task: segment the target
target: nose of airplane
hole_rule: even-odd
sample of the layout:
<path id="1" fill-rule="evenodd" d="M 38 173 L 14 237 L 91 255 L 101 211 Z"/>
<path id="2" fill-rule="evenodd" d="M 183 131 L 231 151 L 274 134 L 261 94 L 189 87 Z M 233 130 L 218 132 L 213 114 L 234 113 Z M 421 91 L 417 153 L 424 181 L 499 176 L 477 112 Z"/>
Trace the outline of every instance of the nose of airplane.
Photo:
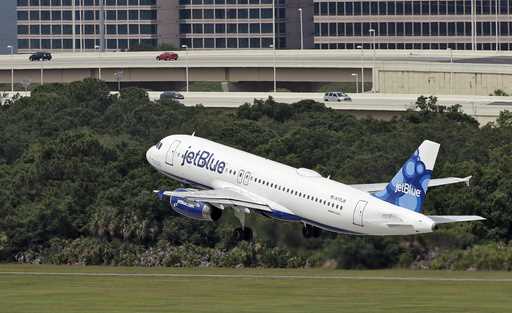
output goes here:
<path id="1" fill-rule="evenodd" d="M 153 146 L 147 150 L 146 154 L 146 158 L 148 162 L 152 165 L 153 165 L 154 156 L 153 158 L 155 147 Z"/>

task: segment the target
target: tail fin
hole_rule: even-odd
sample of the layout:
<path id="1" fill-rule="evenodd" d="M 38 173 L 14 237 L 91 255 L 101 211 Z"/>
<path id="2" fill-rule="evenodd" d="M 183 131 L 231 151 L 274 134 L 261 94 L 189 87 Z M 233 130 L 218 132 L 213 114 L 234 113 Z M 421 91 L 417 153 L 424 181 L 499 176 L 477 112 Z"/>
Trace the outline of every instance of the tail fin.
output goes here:
<path id="1" fill-rule="evenodd" d="M 398 172 L 388 184 L 385 190 L 374 194 L 375 197 L 398 206 L 406 208 L 417 212 L 421 212 L 423 203 L 428 189 L 428 185 L 430 180 L 440 145 L 434 142 L 426 140 L 419 147 L 404 164 Z"/>

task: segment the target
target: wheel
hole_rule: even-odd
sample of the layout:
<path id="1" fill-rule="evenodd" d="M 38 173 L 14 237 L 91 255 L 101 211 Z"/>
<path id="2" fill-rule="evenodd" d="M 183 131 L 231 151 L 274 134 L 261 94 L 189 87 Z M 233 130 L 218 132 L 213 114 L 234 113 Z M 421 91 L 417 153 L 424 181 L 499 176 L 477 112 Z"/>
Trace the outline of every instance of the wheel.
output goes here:
<path id="1" fill-rule="evenodd" d="M 247 226 L 243 231 L 243 235 L 244 241 L 248 241 L 248 242 L 252 241 L 253 237 L 253 233 L 251 228 L 247 228 Z"/>
<path id="2" fill-rule="evenodd" d="M 244 241 L 252 241 L 253 237 L 253 233 L 251 229 L 247 227 L 243 228 L 245 229 L 240 228 L 236 228 L 233 232 L 233 240 L 237 242 Z"/>
<path id="3" fill-rule="evenodd" d="M 302 231 L 303 237 L 308 239 L 311 238 L 318 238 L 321 234 L 321 229 L 317 227 L 315 227 L 307 224 L 303 227 Z"/>
<path id="4" fill-rule="evenodd" d="M 243 230 L 240 228 L 236 228 L 233 232 L 233 240 L 237 242 L 242 241 L 243 239 Z"/>
<path id="5" fill-rule="evenodd" d="M 157 56 L 156 59 L 158 61 L 160 61 L 161 60 L 159 56 Z"/>
<path id="6" fill-rule="evenodd" d="M 339 102 L 341 102 L 341 99 L 336 100 Z"/>
<path id="7" fill-rule="evenodd" d="M 312 231 L 311 227 L 308 226 L 310 225 L 305 225 L 302 230 L 302 233 L 304 238 L 308 239 L 312 237 Z"/>
<path id="8" fill-rule="evenodd" d="M 315 227 L 313 227 L 313 237 L 316 238 L 320 237 L 320 236 L 322 232 L 323 231 L 319 228 Z"/>

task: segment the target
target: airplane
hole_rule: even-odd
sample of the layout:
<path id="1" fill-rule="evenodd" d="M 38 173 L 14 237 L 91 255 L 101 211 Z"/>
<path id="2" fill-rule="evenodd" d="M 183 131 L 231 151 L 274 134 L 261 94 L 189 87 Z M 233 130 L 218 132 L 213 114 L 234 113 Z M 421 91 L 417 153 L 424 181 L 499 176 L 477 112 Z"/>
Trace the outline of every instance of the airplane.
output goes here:
<path id="1" fill-rule="evenodd" d="M 452 177 L 431 179 L 440 144 L 426 140 L 411 155 L 389 183 L 347 185 L 322 176 L 311 169 L 292 167 L 193 135 L 169 135 L 147 150 L 146 157 L 150 165 L 162 174 L 189 186 L 172 191 L 154 190 L 159 199 L 169 201 L 171 208 L 184 216 L 198 220 L 215 222 L 221 217 L 226 209 L 231 208 L 242 226 L 234 230 L 234 240 L 253 240 L 253 231 L 245 225 L 247 214 L 256 213 L 272 219 L 303 224 L 302 234 L 305 238 L 318 237 L 323 230 L 344 234 L 381 236 L 422 234 L 433 232 L 439 224 L 486 220 L 481 216 L 422 215 L 422 207 L 428 188 L 457 183 L 469 183 L 471 176 L 463 178 Z"/>

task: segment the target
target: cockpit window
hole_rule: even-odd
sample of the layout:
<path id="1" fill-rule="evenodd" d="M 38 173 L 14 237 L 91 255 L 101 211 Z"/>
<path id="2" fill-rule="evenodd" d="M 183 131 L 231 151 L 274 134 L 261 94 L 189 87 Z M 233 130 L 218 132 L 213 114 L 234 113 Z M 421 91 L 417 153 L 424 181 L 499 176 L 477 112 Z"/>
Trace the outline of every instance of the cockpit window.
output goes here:
<path id="1" fill-rule="evenodd" d="M 162 146 L 163 145 L 162 142 L 158 142 L 156 145 L 156 148 L 159 150 Z"/>

